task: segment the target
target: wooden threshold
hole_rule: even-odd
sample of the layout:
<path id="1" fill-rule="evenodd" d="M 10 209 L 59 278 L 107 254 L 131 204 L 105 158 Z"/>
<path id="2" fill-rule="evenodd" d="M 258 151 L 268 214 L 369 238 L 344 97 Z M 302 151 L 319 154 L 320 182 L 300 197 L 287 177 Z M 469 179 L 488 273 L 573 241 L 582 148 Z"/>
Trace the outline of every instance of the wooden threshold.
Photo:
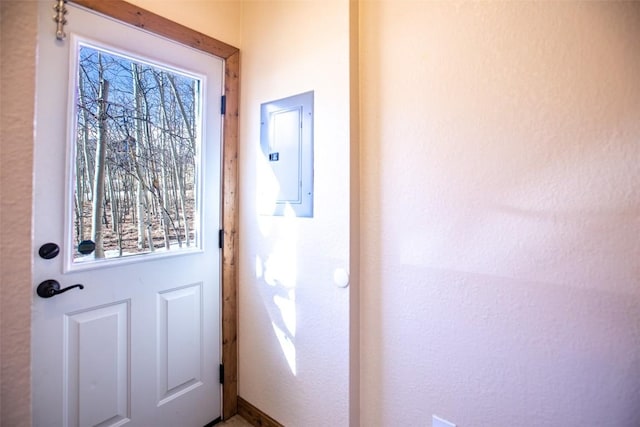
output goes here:
<path id="1" fill-rule="evenodd" d="M 259 427 L 285 427 L 274 419 L 256 407 L 239 396 L 238 397 L 238 414 L 254 426 Z"/>
<path id="2" fill-rule="evenodd" d="M 237 309 L 238 199 L 238 121 L 239 89 L 239 49 L 163 17 L 121 0 L 71 0 L 71 2 L 110 17 L 223 59 L 225 64 L 225 81 L 226 111 L 223 122 L 222 209 L 222 225 L 224 232 L 222 255 L 222 299 L 221 303 L 222 347 L 222 360 L 224 371 L 222 418 L 227 420 L 238 412 L 237 380 L 238 358 L 237 335 Z M 218 364 L 218 360 L 210 363 Z"/>

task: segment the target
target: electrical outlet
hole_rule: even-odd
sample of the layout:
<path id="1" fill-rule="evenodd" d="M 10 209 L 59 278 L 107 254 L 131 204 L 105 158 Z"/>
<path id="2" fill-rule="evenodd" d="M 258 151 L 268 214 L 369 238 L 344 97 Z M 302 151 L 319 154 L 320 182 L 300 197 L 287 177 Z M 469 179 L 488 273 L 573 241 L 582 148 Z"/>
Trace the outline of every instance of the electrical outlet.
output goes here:
<path id="1" fill-rule="evenodd" d="M 435 415 L 433 415 L 432 420 L 432 427 L 456 427 L 456 425 Z"/>

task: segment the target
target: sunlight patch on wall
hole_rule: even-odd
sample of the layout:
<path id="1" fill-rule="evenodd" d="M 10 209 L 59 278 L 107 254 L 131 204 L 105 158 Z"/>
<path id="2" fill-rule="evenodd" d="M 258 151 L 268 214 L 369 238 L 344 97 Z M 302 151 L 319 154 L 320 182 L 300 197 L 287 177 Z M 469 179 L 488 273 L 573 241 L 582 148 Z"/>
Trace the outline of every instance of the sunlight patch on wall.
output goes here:
<path id="1" fill-rule="evenodd" d="M 274 332 L 291 372 L 295 376 L 297 372 L 295 339 L 297 322 L 297 315 L 295 297 L 295 290 L 297 283 L 298 247 L 298 227 L 295 213 L 288 205 L 285 210 L 285 215 L 276 219 L 272 217 L 262 217 L 263 232 L 272 231 L 277 227 L 277 238 L 274 238 L 272 248 L 265 260 L 257 254 L 256 259 L 256 278 L 262 278 L 265 284 L 261 289 L 262 298 L 269 314 Z"/>
<path id="2" fill-rule="evenodd" d="M 282 319 L 287 330 L 291 336 L 295 337 L 296 331 L 296 317 L 295 294 L 295 290 L 291 289 L 288 293 L 287 297 L 282 297 L 278 295 L 274 296 L 274 302 L 279 309 L 282 315 Z"/>
<path id="3" fill-rule="evenodd" d="M 296 328 L 296 317 L 295 294 L 295 290 L 291 289 L 288 293 L 288 297 L 283 297 L 276 295 L 274 297 L 274 303 L 279 308 L 282 322 L 285 330 L 280 327 L 272 320 L 272 324 L 276 337 L 277 337 L 284 355 L 291 371 L 294 376 L 297 374 L 295 338 Z"/>

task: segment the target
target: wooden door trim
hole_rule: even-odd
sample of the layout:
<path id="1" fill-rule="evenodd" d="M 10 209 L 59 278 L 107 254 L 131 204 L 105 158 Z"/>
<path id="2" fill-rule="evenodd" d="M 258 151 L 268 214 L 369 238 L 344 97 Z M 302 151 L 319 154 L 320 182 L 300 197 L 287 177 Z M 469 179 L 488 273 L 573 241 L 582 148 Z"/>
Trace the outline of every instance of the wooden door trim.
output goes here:
<path id="1" fill-rule="evenodd" d="M 236 414 L 238 404 L 237 389 L 238 350 L 237 341 L 237 277 L 238 175 L 238 116 L 239 94 L 239 49 L 158 15 L 121 0 L 70 0 L 74 3 L 115 19 L 224 59 L 225 69 L 225 81 L 226 111 L 223 122 L 222 209 L 222 219 L 224 234 L 222 253 L 222 294 L 221 298 L 222 360 L 224 371 L 222 418 L 226 419 Z"/>
<path id="2" fill-rule="evenodd" d="M 239 415 L 249 422 L 251 425 L 261 427 L 284 427 L 283 425 L 261 410 L 239 396 L 238 399 L 238 411 Z"/>

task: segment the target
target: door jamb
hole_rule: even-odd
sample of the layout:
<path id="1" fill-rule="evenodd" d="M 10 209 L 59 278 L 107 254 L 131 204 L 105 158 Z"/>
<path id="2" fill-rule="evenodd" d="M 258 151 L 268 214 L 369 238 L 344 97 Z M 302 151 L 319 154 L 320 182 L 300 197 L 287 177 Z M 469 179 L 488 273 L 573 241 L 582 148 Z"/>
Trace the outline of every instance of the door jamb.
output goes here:
<path id="1" fill-rule="evenodd" d="M 222 362 L 224 366 L 224 373 L 222 395 L 222 418 L 226 420 L 237 413 L 237 384 L 238 356 L 237 333 L 237 270 L 238 182 L 238 116 L 239 94 L 239 49 L 163 17 L 121 0 L 71 0 L 71 2 L 95 11 L 102 14 L 223 59 L 225 68 L 224 93 L 226 97 L 226 109 L 223 120 L 222 209 L 222 225 L 224 232 L 222 252 L 222 293 L 221 298 Z"/>

